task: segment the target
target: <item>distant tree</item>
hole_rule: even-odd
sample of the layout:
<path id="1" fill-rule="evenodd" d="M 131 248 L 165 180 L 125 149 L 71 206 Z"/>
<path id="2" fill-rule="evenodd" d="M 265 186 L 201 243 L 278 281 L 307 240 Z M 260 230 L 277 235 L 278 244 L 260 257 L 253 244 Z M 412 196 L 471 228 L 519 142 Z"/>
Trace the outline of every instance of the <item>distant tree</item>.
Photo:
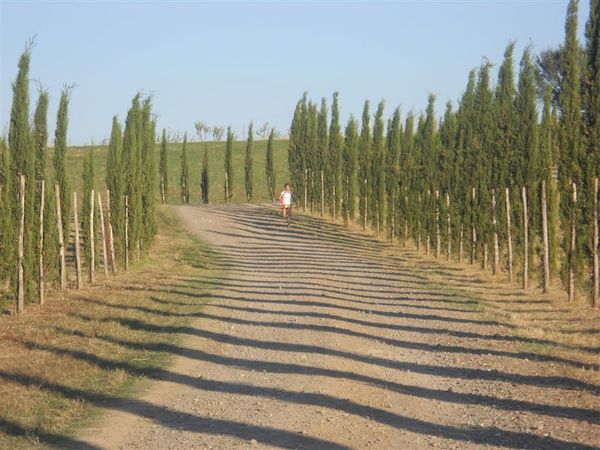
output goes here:
<path id="1" fill-rule="evenodd" d="M 231 127 L 228 127 L 227 131 L 226 152 L 225 150 L 224 168 L 226 176 L 224 182 L 226 183 L 226 187 L 225 191 L 227 195 L 226 200 L 228 202 L 232 200 L 233 194 L 232 187 L 233 189 L 233 182 L 232 152 L 234 137 Z"/>
<path id="2" fill-rule="evenodd" d="M 222 141 L 224 134 L 224 129 L 223 127 L 215 126 L 212 128 L 212 132 L 214 140 L 218 142 Z"/>
<path id="3" fill-rule="evenodd" d="M 271 129 L 268 140 L 267 144 L 266 161 L 266 174 L 268 189 L 268 194 L 273 202 L 275 198 L 275 188 L 276 184 L 274 166 L 273 151 L 273 147 L 274 143 L 275 133 L 274 129 Z"/>
<path id="4" fill-rule="evenodd" d="M 204 141 L 209 133 L 213 132 L 212 131 L 211 127 L 206 124 L 205 122 L 201 121 L 196 121 L 194 124 L 195 129 L 198 137 L 200 141 Z"/>
<path id="5" fill-rule="evenodd" d="M 208 147 L 205 145 L 202 163 L 201 180 L 201 184 L 202 200 L 204 204 L 209 204 L 209 168 L 208 151 Z"/>
<path id="6" fill-rule="evenodd" d="M 181 202 L 188 204 L 190 199 L 190 191 L 189 170 L 187 154 L 187 135 L 184 135 L 184 139 L 182 148 L 181 161 L 180 187 Z"/>
<path id="7" fill-rule="evenodd" d="M 248 135 L 245 153 L 245 190 L 247 202 L 251 202 L 253 195 L 253 157 L 252 153 L 253 147 L 253 124 L 251 121 L 248 131 Z"/>
<path id="8" fill-rule="evenodd" d="M 262 139 L 267 139 L 272 131 L 272 127 L 270 126 L 269 122 L 266 122 L 261 125 L 257 132 L 258 136 Z"/>
<path id="9" fill-rule="evenodd" d="M 160 183 L 160 189 L 162 201 L 164 203 L 166 203 L 168 196 L 169 189 L 168 172 L 167 145 L 166 132 L 164 128 L 162 132 L 162 137 L 160 149 L 160 161 L 159 165 Z"/>

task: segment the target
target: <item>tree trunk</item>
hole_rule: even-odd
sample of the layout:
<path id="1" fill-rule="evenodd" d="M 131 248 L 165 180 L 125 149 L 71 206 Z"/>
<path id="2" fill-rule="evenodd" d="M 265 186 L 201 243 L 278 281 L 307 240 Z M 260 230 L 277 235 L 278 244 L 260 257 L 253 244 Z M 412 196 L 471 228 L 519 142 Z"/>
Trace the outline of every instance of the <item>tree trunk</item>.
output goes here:
<path id="1" fill-rule="evenodd" d="M 510 193 L 509 188 L 505 188 L 506 219 L 507 221 L 507 241 L 508 259 L 508 263 L 509 279 L 512 283 L 513 279 L 513 254 L 511 220 L 511 214 L 512 214 L 510 202 Z"/>
<path id="2" fill-rule="evenodd" d="M 18 248 L 18 258 L 17 303 L 17 313 L 20 314 L 24 313 L 25 293 L 24 268 L 24 244 L 25 222 L 25 176 L 20 174 L 19 195 L 20 208 L 19 213 L 19 225 Z"/>
<path id="3" fill-rule="evenodd" d="M 125 270 L 129 270 L 129 200 L 127 195 L 125 195 L 125 237 Z M 227 178 L 227 173 L 226 176 Z"/>
<path id="4" fill-rule="evenodd" d="M 476 230 L 474 222 L 472 223 L 471 244 L 472 248 L 471 249 L 471 261 L 470 259 L 471 265 L 475 263 L 476 252 L 477 236 Z M 475 206 L 475 196 L 476 194 L 474 186 L 472 189 L 472 210 Z"/>
<path id="5" fill-rule="evenodd" d="M 436 229 L 436 258 L 440 259 L 439 258 L 441 253 L 441 240 L 440 219 L 439 196 L 439 191 L 435 190 L 435 207 Z"/>
<path id="6" fill-rule="evenodd" d="M 65 244 L 63 230 L 63 222 L 62 218 L 61 205 L 60 188 L 58 184 L 55 184 L 56 209 L 57 217 L 57 223 L 59 243 L 60 274 L 61 284 L 61 290 L 65 290 L 67 287 L 66 279 Z"/>
<path id="7" fill-rule="evenodd" d="M 73 210 L 74 216 L 75 238 L 75 253 L 76 271 L 76 275 L 77 289 L 82 289 L 81 262 L 80 246 L 79 227 L 78 215 L 77 194 L 75 191 L 73 194 L 74 201 Z"/>
<path id="8" fill-rule="evenodd" d="M 546 293 L 549 291 L 550 283 L 550 274 L 549 251 L 548 228 L 547 206 L 546 187 L 546 180 L 542 180 L 541 191 L 542 227 L 543 247 L 543 272 L 544 276 L 543 283 L 543 292 Z"/>
<path id="9" fill-rule="evenodd" d="M 110 192 L 111 191 L 107 190 L 107 214 L 109 242 L 111 257 L 112 270 L 115 275 L 118 271 L 117 268 L 117 264 L 115 251 L 114 238 L 114 231 L 112 223 L 111 214 Z"/>
<path id="10" fill-rule="evenodd" d="M 39 259 L 38 261 L 39 265 L 39 301 L 42 306 L 45 302 L 45 288 L 44 257 L 44 220 L 45 198 L 45 180 L 41 180 L 40 185 L 40 213 L 39 218 L 40 222 L 39 231 L 39 239 L 38 243 Z"/>
<path id="11" fill-rule="evenodd" d="M 98 203 L 100 218 L 100 223 L 102 244 L 103 264 L 104 271 L 106 276 L 108 277 L 108 265 L 107 252 L 106 233 L 103 208 L 100 191 L 97 194 L 98 199 Z"/>
<path id="12" fill-rule="evenodd" d="M 493 227 L 494 251 L 493 274 L 496 275 L 499 271 L 499 243 L 497 225 L 496 208 L 497 210 L 496 192 L 494 188 L 492 191 L 492 221 Z"/>
<path id="13" fill-rule="evenodd" d="M 523 261 L 523 289 L 528 289 L 528 272 L 529 247 L 528 218 L 527 195 L 527 190 L 524 185 L 522 188 L 523 214 L 524 250 Z"/>
<path id="14" fill-rule="evenodd" d="M 451 225 L 450 202 L 450 197 L 448 193 L 446 193 L 446 197 L 447 217 L 447 259 L 451 261 L 452 240 Z"/>
<path id="15" fill-rule="evenodd" d="M 599 178 L 594 178 L 593 199 L 593 306 L 600 307 L 600 303 L 599 260 L 599 254 L 600 250 L 599 245 L 599 215 L 598 206 L 599 184 Z"/>
<path id="16" fill-rule="evenodd" d="M 89 235 L 90 243 L 89 241 L 90 254 L 90 258 L 89 277 L 90 283 L 95 283 L 95 242 L 94 225 L 95 213 L 95 192 L 92 188 L 90 198 L 90 216 Z"/>
<path id="17" fill-rule="evenodd" d="M 576 216 L 577 198 L 577 194 L 576 183 L 572 182 L 572 207 L 571 230 L 570 250 L 569 267 L 569 277 L 568 296 L 568 300 L 571 302 L 575 300 L 575 266 L 576 236 Z"/>

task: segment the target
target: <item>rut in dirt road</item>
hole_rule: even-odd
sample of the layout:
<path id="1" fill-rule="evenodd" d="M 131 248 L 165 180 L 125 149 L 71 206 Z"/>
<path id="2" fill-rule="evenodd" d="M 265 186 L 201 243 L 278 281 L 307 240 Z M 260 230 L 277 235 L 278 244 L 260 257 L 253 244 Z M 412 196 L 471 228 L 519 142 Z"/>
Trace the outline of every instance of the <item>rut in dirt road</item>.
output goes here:
<path id="1" fill-rule="evenodd" d="M 511 326 L 484 317 L 477 309 L 477 300 L 432 282 L 409 252 L 314 218 L 296 216 L 289 230 L 272 209 L 256 206 L 175 207 L 188 229 L 213 246 L 220 254 L 218 275 L 210 281 L 215 289 L 206 297 L 193 292 L 199 280 L 180 278 L 169 288 L 192 299 L 209 301 L 193 325 L 171 330 L 185 335 L 180 347 L 166 350 L 179 355 L 173 367 L 153 374 L 156 381 L 146 396 L 119 407 L 95 437 L 84 439 L 99 448 L 216 448 L 221 449 L 258 447 L 346 449 L 467 448 L 583 449 L 600 447 L 600 387 L 596 370 L 586 371 L 577 359 L 535 353 L 526 348 L 531 342 L 514 334 Z M 113 432 L 116 423 L 125 431 Z"/>

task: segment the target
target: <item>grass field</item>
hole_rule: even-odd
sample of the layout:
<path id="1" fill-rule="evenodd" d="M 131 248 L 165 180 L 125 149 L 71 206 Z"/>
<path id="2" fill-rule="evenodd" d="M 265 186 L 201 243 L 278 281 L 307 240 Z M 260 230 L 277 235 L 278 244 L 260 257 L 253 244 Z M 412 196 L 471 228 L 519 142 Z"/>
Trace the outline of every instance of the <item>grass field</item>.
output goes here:
<path id="1" fill-rule="evenodd" d="M 224 164 L 225 142 L 190 142 L 187 147 L 191 181 L 191 203 L 200 203 L 201 199 L 200 182 L 200 175 L 204 148 L 208 148 L 209 162 L 209 203 L 224 203 Z M 265 160 L 267 140 L 254 141 L 253 148 L 253 182 L 254 202 L 263 202 L 270 201 L 265 172 Z M 182 143 L 168 143 L 168 150 L 169 194 L 168 199 L 170 203 L 180 203 L 179 189 L 181 165 Z M 233 203 L 246 202 L 244 187 L 244 166 L 246 141 L 234 142 L 233 151 L 233 168 L 234 172 L 233 189 Z M 83 186 L 82 175 L 84 154 L 92 147 L 69 147 L 67 154 L 67 166 L 71 184 L 73 190 L 81 191 Z M 281 187 L 288 179 L 287 148 L 288 140 L 277 140 L 274 144 L 274 160 L 277 188 Z M 105 189 L 107 146 L 94 146 L 95 165 L 96 169 L 95 180 L 97 189 Z M 53 151 L 51 148 L 48 152 L 48 168 L 52 173 L 52 165 L 51 160 Z M 159 152 L 159 143 L 156 147 L 156 160 L 158 168 Z"/>

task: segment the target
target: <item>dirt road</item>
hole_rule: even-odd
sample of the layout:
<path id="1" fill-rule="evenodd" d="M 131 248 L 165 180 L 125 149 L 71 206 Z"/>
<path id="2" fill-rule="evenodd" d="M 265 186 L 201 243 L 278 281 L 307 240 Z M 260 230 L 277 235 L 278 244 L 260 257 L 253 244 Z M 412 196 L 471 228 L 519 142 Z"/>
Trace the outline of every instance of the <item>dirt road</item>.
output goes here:
<path id="1" fill-rule="evenodd" d="M 600 447 L 600 390 L 597 367 L 582 369 L 583 364 L 568 358 L 537 356 L 526 348 L 531 342 L 514 335 L 509 327 L 478 312 L 477 302 L 429 278 L 428 273 L 399 249 L 313 218 L 298 218 L 289 230 L 270 210 L 256 206 L 175 207 L 188 228 L 223 254 L 213 294 L 203 313 L 191 326 L 180 331 L 185 334 L 173 366 L 156 378 L 142 397 L 108 413 L 103 423 L 80 437 L 93 448 L 122 449 L 228 449 L 253 448 L 371 449 L 478 448 L 580 449 Z M 193 287 L 198 280 L 181 278 L 173 281 L 173 289 Z"/>

